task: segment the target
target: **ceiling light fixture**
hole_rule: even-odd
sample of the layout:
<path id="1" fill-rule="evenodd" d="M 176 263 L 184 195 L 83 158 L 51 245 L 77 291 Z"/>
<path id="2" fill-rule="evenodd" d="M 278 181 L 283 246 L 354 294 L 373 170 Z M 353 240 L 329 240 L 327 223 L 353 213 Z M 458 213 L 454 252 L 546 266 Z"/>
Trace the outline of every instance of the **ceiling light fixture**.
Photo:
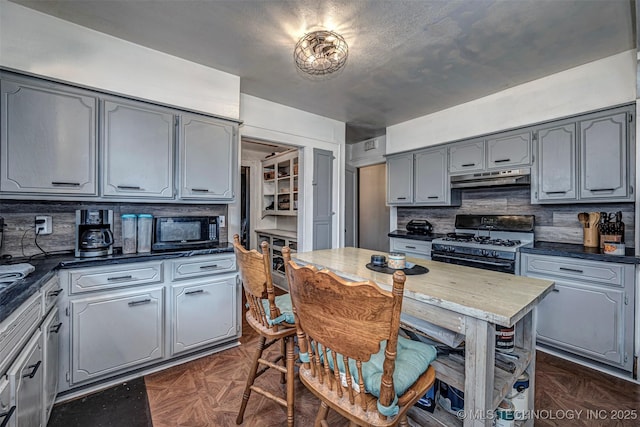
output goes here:
<path id="1" fill-rule="evenodd" d="M 348 54 L 348 45 L 342 36 L 332 31 L 320 30 L 305 34 L 297 43 L 294 50 L 294 60 L 297 68 L 312 78 L 323 78 L 333 74 L 340 70 L 345 66 Z"/>

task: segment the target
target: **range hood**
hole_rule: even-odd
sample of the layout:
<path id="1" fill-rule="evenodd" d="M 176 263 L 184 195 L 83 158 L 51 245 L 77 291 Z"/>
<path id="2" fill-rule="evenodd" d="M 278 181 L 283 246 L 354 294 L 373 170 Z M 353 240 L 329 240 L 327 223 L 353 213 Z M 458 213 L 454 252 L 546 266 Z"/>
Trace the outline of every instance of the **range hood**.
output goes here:
<path id="1" fill-rule="evenodd" d="M 512 185 L 530 185 L 530 169 L 524 167 L 523 169 L 505 170 L 487 172 L 483 172 L 463 175 L 451 176 L 451 188 L 466 188 L 489 187 Z"/>

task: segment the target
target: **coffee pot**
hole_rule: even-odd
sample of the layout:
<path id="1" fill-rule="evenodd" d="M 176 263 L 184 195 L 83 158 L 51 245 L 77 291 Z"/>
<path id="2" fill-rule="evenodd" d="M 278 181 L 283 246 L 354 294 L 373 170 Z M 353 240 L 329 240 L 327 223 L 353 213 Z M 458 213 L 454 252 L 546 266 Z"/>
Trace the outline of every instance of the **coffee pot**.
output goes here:
<path id="1" fill-rule="evenodd" d="M 82 233 L 81 238 L 80 246 L 84 249 L 102 249 L 107 248 L 113 244 L 113 235 L 110 229 L 100 228 L 91 228 L 86 230 Z"/>

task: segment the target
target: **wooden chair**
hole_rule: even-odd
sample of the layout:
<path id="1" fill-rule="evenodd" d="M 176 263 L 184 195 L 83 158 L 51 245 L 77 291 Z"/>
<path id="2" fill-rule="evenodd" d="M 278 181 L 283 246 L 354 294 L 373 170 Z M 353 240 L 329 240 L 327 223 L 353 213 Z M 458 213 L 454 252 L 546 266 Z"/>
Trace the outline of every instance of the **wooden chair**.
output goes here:
<path id="1" fill-rule="evenodd" d="M 405 275 L 400 270 L 393 274 L 393 289 L 391 293 L 383 290 L 373 282 L 349 282 L 326 270 L 319 271 L 313 266 L 301 267 L 291 260 L 289 248 L 282 248 L 297 330 L 301 365 L 299 369 L 299 377 L 302 383 L 322 401 L 314 425 L 326 427 L 328 408 L 333 409 L 350 421 L 350 426 L 390 426 L 395 425 L 408 426 L 407 412 L 435 383 L 435 369 L 429 365 L 436 357 L 435 347 L 398 336 Z"/>
<path id="2" fill-rule="evenodd" d="M 250 326 L 261 336 L 253 360 L 236 423 L 241 425 L 250 395 L 253 390 L 287 408 L 287 427 L 294 427 L 294 339 L 296 332 L 289 294 L 279 296 L 275 296 L 271 272 L 268 243 L 261 243 L 262 254 L 254 250 L 248 251 L 243 248 L 236 233 L 234 237 L 234 250 L 239 271 L 247 301 L 246 319 Z M 286 400 L 254 384 L 255 380 L 270 368 L 277 370 L 282 373 L 281 383 L 286 383 Z M 263 352 L 272 345 L 281 342 L 281 354 L 273 360 L 263 359 Z M 284 366 L 278 363 L 284 358 Z M 261 364 L 265 367 L 258 371 Z"/>

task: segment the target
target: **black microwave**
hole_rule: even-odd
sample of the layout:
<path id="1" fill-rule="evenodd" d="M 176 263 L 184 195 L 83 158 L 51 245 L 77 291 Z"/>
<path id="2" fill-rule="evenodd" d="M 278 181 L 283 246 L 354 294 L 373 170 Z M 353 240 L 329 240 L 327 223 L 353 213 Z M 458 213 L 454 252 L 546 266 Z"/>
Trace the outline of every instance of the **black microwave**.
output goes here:
<path id="1" fill-rule="evenodd" d="M 198 249 L 210 248 L 219 244 L 219 216 L 180 216 L 178 217 L 158 217 L 154 218 L 154 238 L 152 246 L 152 250 L 159 251 L 165 250 Z"/>

